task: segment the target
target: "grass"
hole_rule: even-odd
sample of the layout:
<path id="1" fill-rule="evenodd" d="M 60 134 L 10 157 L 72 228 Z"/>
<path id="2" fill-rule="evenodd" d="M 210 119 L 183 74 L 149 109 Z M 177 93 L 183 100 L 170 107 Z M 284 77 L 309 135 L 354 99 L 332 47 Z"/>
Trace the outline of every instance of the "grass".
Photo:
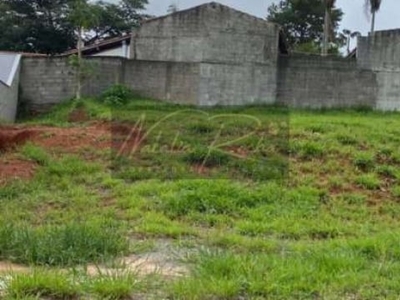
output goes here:
<path id="1" fill-rule="evenodd" d="M 91 262 L 97 262 L 123 253 L 127 250 L 128 246 L 121 232 L 113 223 L 103 220 L 100 222 L 73 223 L 56 226 L 42 226 L 33 229 L 25 225 L 15 225 L 11 223 L 3 223 L 0 228 L 0 257 L 19 263 L 42 265 L 52 265 L 61 266 L 81 264 Z"/>
<path id="2" fill-rule="evenodd" d="M 35 175 L 32 179 L 11 181 L 0 187 L 0 259 L 32 266 L 35 273 L 16 274 L 5 290 L 8 299 L 62 299 L 88 297 L 103 299 L 126 299 L 134 297 L 151 299 L 397 299 L 400 289 L 398 240 L 400 235 L 400 170 L 399 133 L 400 119 L 398 114 L 356 110 L 340 111 L 290 111 L 275 107 L 213 108 L 200 113 L 189 107 L 133 98 L 126 104 L 113 107 L 90 100 L 80 103 L 93 121 L 105 122 L 111 120 L 140 126 L 144 144 L 128 155 L 118 156 L 115 152 L 86 147 L 84 153 L 48 148 L 33 141 L 20 147 L 11 155 L 36 164 Z M 106 273 L 93 277 L 71 271 L 92 264 L 108 266 L 125 255 L 157 257 L 162 271 L 164 266 L 185 266 L 185 276 L 166 275 L 146 281 L 142 274 L 130 272 L 129 266 L 118 267 L 119 273 Z M 86 123 L 70 124 L 67 117 L 76 104 L 64 103 L 46 116 L 26 121 L 25 124 L 44 124 L 60 127 L 85 127 Z"/>
<path id="3" fill-rule="evenodd" d="M 121 299 L 130 299 L 134 292 L 138 292 L 139 281 L 135 275 L 128 273 L 123 274 L 109 274 L 101 275 L 89 281 L 88 287 L 89 293 L 96 296 L 100 299 L 118 300 Z"/>
<path id="4" fill-rule="evenodd" d="M 116 274 L 101 274 L 90 277 L 78 271 L 69 273 L 64 271 L 39 269 L 34 269 L 32 272 L 23 274 L 11 274 L 7 275 L 6 284 L 6 299 L 80 299 L 86 295 L 91 295 L 92 299 L 106 299 L 115 300 L 132 299 L 133 295 L 145 289 L 147 284 L 145 278 L 138 278 L 135 274 L 127 272 Z"/>
<path id="5" fill-rule="evenodd" d="M 80 288 L 64 274 L 59 272 L 51 272 L 40 270 L 36 270 L 29 274 L 14 274 L 7 287 L 7 296 L 11 299 L 26 299 L 30 297 L 46 297 L 52 299 L 76 299 L 81 293 Z"/>

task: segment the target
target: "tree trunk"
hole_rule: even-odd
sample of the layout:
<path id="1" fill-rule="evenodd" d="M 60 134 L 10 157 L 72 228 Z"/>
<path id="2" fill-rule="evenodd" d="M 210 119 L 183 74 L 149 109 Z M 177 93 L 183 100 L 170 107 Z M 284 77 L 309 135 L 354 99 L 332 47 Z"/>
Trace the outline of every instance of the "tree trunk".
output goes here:
<path id="1" fill-rule="evenodd" d="M 375 26 L 375 16 L 376 12 L 374 10 L 372 13 L 371 29 L 371 34 L 375 33 L 374 32 Z"/>
<path id="2" fill-rule="evenodd" d="M 82 87 L 81 76 L 82 57 L 82 28 L 81 26 L 78 30 L 78 43 L 77 47 L 78 53 L 78 57 L 77 76 L 77 84 L 76 95 L 76 99 L 79 100 L 81 99 L 81 91 Z"/>
<path id="3" fill-rule="evenodd" d="M 329 10 L 327 6 L 325 9 L 324 32 L 323 37 L 322 53 L 322 56 L 327 56 L 328 54 L 329 33 Z"/>

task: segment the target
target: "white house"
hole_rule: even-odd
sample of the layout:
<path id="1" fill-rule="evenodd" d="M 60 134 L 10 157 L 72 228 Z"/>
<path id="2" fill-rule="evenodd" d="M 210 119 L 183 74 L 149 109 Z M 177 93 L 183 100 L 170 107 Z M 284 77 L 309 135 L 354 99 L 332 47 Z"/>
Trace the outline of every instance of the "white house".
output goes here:
<path id="1" fill-rule="evenodd" d="M 124 35 L 126 36 L 117 37 L 95 42 L 93 44 L 83 47 L 82 52 L 84 56 L 108 56 L 119 57 L 130 58 L 130 49 L 131 35 Z M 63 53 L 62 56 L 72 55 L 73 54 L 77 54 L 77 49 L 73 49 Z"/>

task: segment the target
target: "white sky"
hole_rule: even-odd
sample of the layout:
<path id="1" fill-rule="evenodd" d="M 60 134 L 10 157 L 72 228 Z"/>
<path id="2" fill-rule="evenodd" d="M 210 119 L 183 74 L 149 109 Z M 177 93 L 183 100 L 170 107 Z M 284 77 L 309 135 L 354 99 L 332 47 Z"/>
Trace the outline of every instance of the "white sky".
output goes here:
<path id="1" fill-rule="evenodd" d="M 365 35 L 370 28 L 369 21 L 365 13 L 364 4 L 364 0 L 337 0 L 337 7 L 340 7 L 345 13 L 342 23 L 342 27 L 354 31 L 360 31 Z M 377 15 L 376 24 L 376 29 L 379 30 L 385 29 L 400 28 L 400 0 L 383 0 L 379 14 Z M 215 2 L 218 2 L 259 17 L 265 18 L 267 14 L 267 9 L 270 4 L 274 2 L 279 2 L 276 0 L 219 0 Z M 170 4 L 175 2 L 181 10 L 197 5 L 212 1 L 196 0 L 149 0 L 149 4 L 147 7 L 148 13 L 155 15 L 161 15 L 166 14 L 167 9 Z"/>
<path id="2" fill-rule="evenodd" d="M 364 4 L 365 0 L 337 0 L 336 6 L 340 8 L 344 11 L 344 16 L 341 25 L 341 29 L 349 29 L 353 31 L 359 31 L 365 36 L 370 29 L 370 23 L 365 11 Z M 400 0 L 382 0 L 381 8 L 376 18 L 376 30 L 400 28 Z M 280 2 L 277 0 L 214 0 L 218 2 L 259 17 L 265 18 L 267 14 L 267 9 L 270 4 Z M 184 9 L 212 1 L 212 0 L 205 1 L 203 0 L 150 0 L 146 10 L 150 14 L 158 16 L 166 14 L 168 6 L 172 3 L 176 3 L 179 9 Z M 119 0 L 108 0 L 111 2 L 116 2 Z"/>

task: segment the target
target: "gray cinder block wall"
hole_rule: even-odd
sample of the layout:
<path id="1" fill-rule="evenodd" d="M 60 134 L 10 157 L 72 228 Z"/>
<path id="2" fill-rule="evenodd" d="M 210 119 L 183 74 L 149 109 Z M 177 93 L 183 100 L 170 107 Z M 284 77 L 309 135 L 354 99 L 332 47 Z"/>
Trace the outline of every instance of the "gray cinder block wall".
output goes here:
<path id="1" fill-rule="evenodd" d="M 358 42 L 357 61 L 360 68 L 372 70 L 376 74 L 377 80 L 377 101 L 376 108 L 383 110 L 400 110 L 400 29 L 395 30 L 379 31 L 367 37 L 359 37 Z"/>
<path id="2" fill-rule="evenodd" d="M 20 100 L 28 104 L 31 111 L 39 113 L 47 110 L 53 105 L 69 99 L 73 98 L 76 92 L 76 73 L 70 64 L 68 58 L 62 57 L 47 58 L 45 57 L 23 57 L 21 67 Z M 82 94 L 88 96 L 95 96 L 100 94 L 106 89 L 116 83 L 123 83 L 123 68 L 122 70 L 123 59 L 111 57 L 97 57 L 88 59 L 88 66 L 91 70 L 87 72 L 87 78 L 84 82 L 82 88 Z"/>
<path id="3" fill-rule="evenodd" d="M 294 55 L 280 57 L 278 76 L 278 89 L 277 102 L 293 107 L 316 108 L 354 107 L 356 106 L 375 107 L 378 92 L 377 81 L 377 76 L 375 72 L 358 68 L 356 61 L 350 61 L 346 59 L 337 57 L 323 57 L 315 55 Z"/>
<path id="4" fill-rule="evenodd" d="M 83 90 L 83 95 L 96 96 L 115 83 L 122 83 L 146 96 L 172 102 L 197 105 L 232 105 L 281 103 L 294 107 L 321 108 L 364 106 L 386 110 L 400 110 L 400 31 L 377 32 L 372 36 L 359 38 L 357 60 L 307 55 L 284 55 L 279 53 L 279 28 L 275 25 L 216 3 L 209 3 L 191 9 L 148 21 L 132 35 L 132 60 L 108 57 L 97 57 L 89 59 L 95 66 L 95 74 L 86 80 Z M 75 88 L 74 72 L 68 65 L 68 58 L 23 58 L 21 70 L 21 93 L 20 98 L 29 102 L 34 110 L 42 110 L 63 100 L 73 97 Z"/>
<path id="5" fill-rule="evenodd" d="M 280 29 L 277 25 L 216 3 L 209 3 L 200 6 L 148 21 L 139 29 L 133 33 L 131 45 L 131 56 L 136 60 L 177 62 L 186 63 L 200 63 L 194 73 L 199 75 L 196 83 L 192 81 L 190 86 L 191 94 L 197 93 L 197 100 L 189 103 L 207 106 L 214 105 L 234 105 L 260 103 L 273 103 L 275 99 L 277 86 L 277 70 L 279 33 Z M 175 93 L 167 93 L 160 99 L 181 101 L 183 94 L 177 99 L 170 96 Z M 186 77 L 182 77 L 182 82 L 187 83 Z"/>

